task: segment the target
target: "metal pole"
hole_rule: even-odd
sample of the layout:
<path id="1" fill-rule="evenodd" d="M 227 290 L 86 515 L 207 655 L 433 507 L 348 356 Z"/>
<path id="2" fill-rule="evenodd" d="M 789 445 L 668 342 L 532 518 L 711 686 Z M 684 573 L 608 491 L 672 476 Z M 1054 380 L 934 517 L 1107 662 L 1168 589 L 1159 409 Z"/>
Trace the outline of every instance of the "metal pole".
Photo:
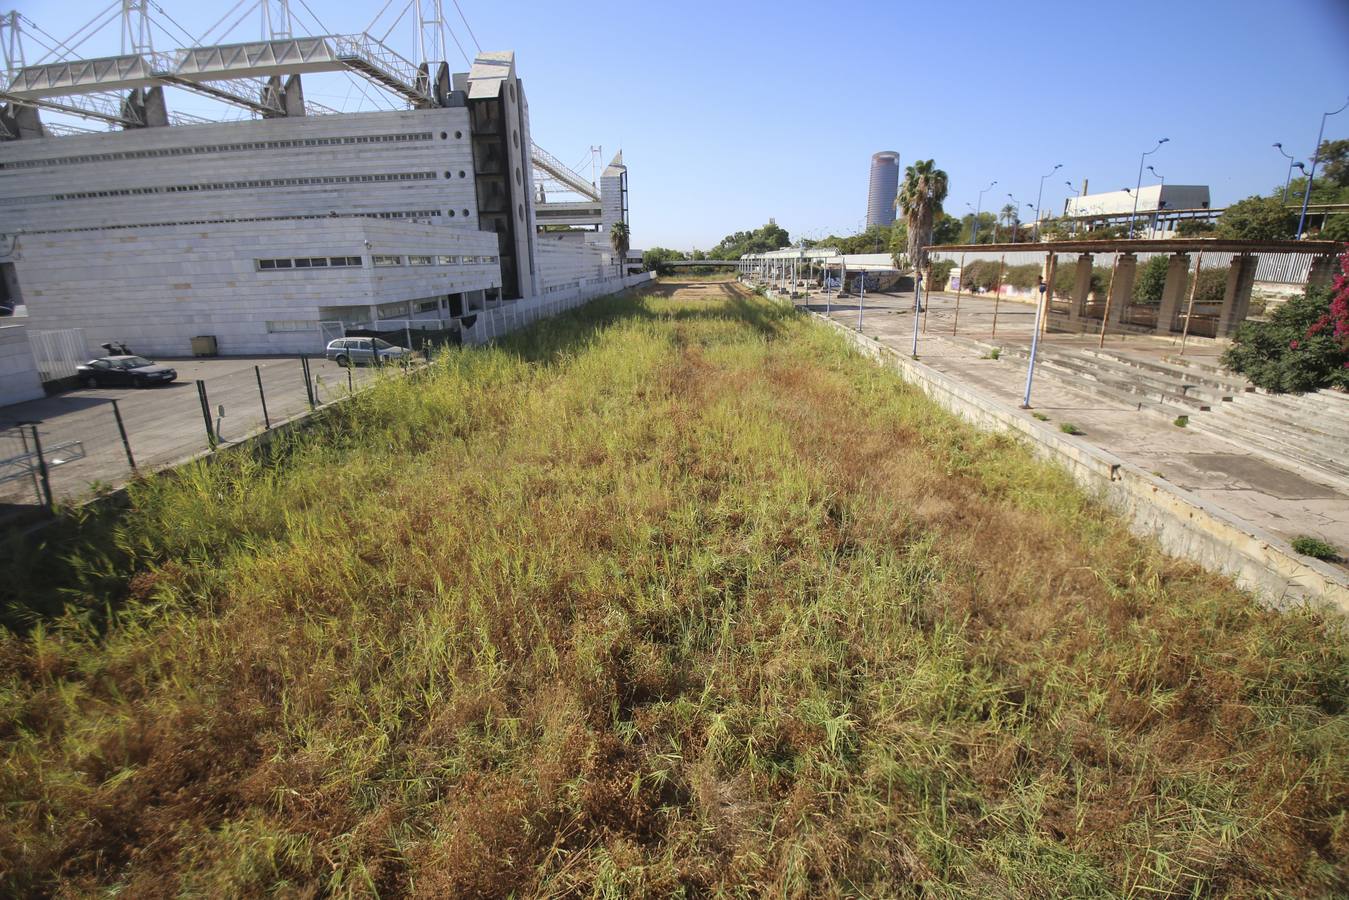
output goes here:
<path id="1" fill-rule="evenodd" d="M 1188 333 L 1193 314 L 1193 310 L 1202 264 L 1203 251 L 1200 251 L 1196 259 L 1196 266 L 1188 301 L 1186 319 L 1183 329 L 1180 355 L 1184 355 Z"/>
<path id="2" fill-rule="evenodd" d="M 919 312 L 921 303 L 922 279 L 921 272 L 915 270 L 914 303 L 915 301 L 911 356 L 916 359 L 918 354 L 918 344 Z"/>
<path id="3" fill-rule="evenodd" d="M 211 418 L 209 402 L 204 381 L 199 379 L 195 381 L 209 445 L 212 450 L 216 449 L 217 439 Z"/>
<path id="4" fill-rule="evenodd" d="M 128 434 L 120 410 L 119 403 L 114 398 L 111 402 L 115 419 L 128 463 L 133 472 L 137 471 L 137 467 L 129 441 Z"/>
<path id="5" fill-rule="evenodd" d="M 45 505 L 50 509 L 54 509 L 54 503 L 49 471 L 43 453 L 39 432 L 39 426 L 35 424 L 30 426 L 37 463 L 40 485 Z"/>
<path id="6" fill-rule="evenodd" d="M 927 323 L 928 311 L 931 305 L 930 299 L 931 281 L 931 263 L 929 259 L 925 284 L 922 312 L 922 329 L 925 334 L 927 330 Z"/>
<path id="7" fill-rule="evenodd" d="M 264 390 L 260 372 L 260 366 L 254 365 L 260 399 L 262 409 L 264 416 L 265 429 L 270 431 L 270 421 L 266 403 Z"/>
<path id="8" fill-rule="evenodd" d="M 990 338 L 995 337 L 1001 291 L 1005 267 L 1005 254 L 1000 256 L 1000 266 L 995 291 L 995 305 Z"/>
<path id="9" fill-rule="evenodd" d="M 830 268 L 826 261 L 824 268 L 824 280 L 823 284 L 826 301 L 826 317 L 831 316 L 832 310 L 832 296 L 828 287 L 829 274 Z"/>
<path id="10" fill-rule="evenodd" d="M 960 302 L 963 291 L 964 270 L 966 254 L 962 252 L 960 264 L 960 276 L 958 280 L 958 285 L 953 324 L 953 336 L 957 334 L 958 326 L 958 319 L 960 307 Z"/>
<path id="11" fill-rule="evenodd" d="M 1034 370 L 1037 356 L 1041 320 L 1045 304 L 1047 285 L 1042 278 L 1039 284 L 1040 301 L 1037 306 L 1035 327 L 1032 336 L 1025 391 L 1021 409 L 1031 409 L 1030 404 Z"/>
<path id="12" fill-rule="evenodd" d="M 1113 290 L 1113 284 L 1122 254 L 1117 252 L 1115 258 L 1112 268 L 1111 275 L 1107 291 L 1105 308 L 1103 313 L 1098 348 L 1103 348 L 1107 324 L 1109 319 Z"/>
<path id="13" fill-rule="evenodd" d="M 312 411 L 316 408 L 316 403 L 314 387 L 312 381 L 307 357 L 300 355 L 302 374 L 305 384 L 307 399 Z"/>
<path id="14" fill-rule="evenodd" d="M 1349 100 L 1341 108 L 1332 112 L 1324 113 L 1317 139 L 1314 153 L 1311 159 L 1311 168 L 1308 172 L 1308 179 L 1305 191 L 1295 238 L 1301 240 L 1305 223 L 1310 196 L 1317 164 L 1319 160 L 1319 152 L 1322 141 L 1326 119 L 1330 116 L 1343 111 L 1349 107 Z"/>
<path id="15" fill-rule="evenodd" d="M 347 370 L 349 386 L 349 396 L 354 395 L 354 377 L 353 373 L 354 367 L 354 362 L 349 359 L 348 361 Z"/>
<path id="16" fill-rule="evenodd" d="M 1049 253 L 1046 266 L 1047 278 L 1047 291 L 1045 305 L 1045 313 L 1042 326 L 1047 335 L 1049 305 L 1052 301 L 1054 289 L 1053 286 L 1056 279 L 1057 259 L 1057 253 Z"/>
<path id="17" fill-rule="evenodd" d="M 863 327 L 863 314 L 865 295 L 865 272 L 859 272 L 859 299 L 858 322 L 857 330 L 861 334 Z"/>

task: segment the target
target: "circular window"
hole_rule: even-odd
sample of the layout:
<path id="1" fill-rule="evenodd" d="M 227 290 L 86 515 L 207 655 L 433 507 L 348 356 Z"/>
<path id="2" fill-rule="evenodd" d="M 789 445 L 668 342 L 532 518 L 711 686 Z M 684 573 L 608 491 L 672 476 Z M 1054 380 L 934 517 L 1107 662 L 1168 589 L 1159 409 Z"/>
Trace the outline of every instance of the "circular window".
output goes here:
<path id="1" fill-rule="evenodd" d="M 467 218 L 470 214 L 469 210 L 466 208 L 462 210 L 462 215 Z"/>
<path id="2" fill-rule="evenodd" d="M 456 131 L 455 134 L 455 139 L 461 139 L 462 137 L 462 132 L 460 131 Z"/>
<path id="3" fill-rule="evenodd" d="M 467 176 L 466 175 L 465 171 L 461 170 L 457 173 L 460 178 L 464 178 Z"/>
<path id="4" fill-rule="evenodd" d="M 450 179 L 453 177 L 451 172 L 447 171 L 443 173 L 446 179 Z"/>
<path id="5" fill-rule="evenodd" d="M 518 185 L 522 184 L 522 178 L 521 169 L 517 166 L 515 169 L 515 179 Z"/>
<path id="6" fill-rule="evenodd" d="M 514 84 L 509 84 L 508 86 L 510 98 L 512 102 L 516 102 L 516 90 Z"/>
<path id="7" fill-rule="evenodd" d="M 447 132 L 442 131 L 440 134 L 440 138 L 443 139 L 447 139 L 448 135 Z"/>
<path id="8" fill-rule="evenodd" d="M 512 130 L 512 140 L 515 147 L 518 148 L 519 146 L 519 138 L 518 131 Z"/>
<path id="9" fill-rule="evenodd" d="M 525 217 L 523 205 L 518 203 L 517 209 L 519 220 L 523 221 Z"/>
<path id="10" fill-rule="evenodd" d="M 453 209 L 449 209 L 448 212 L 448 217 L 453 217 L 455 216 L 455 212 Z"/>

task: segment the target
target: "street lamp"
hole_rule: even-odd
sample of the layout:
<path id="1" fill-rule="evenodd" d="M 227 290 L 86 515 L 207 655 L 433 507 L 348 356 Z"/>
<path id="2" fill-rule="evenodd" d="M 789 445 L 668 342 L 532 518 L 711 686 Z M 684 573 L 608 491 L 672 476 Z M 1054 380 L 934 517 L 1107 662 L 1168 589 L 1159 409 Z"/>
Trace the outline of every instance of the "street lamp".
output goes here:
<path id="1" fill-rule="evenodd" d="M 1319 160 L 1319 152 L 1322 141 L 1326 119 L 1343 111 L 1349 107 L 1349 99 L 1345 105 L 1334 111 L 1323 114 L 1322 120 L 1316 143 L 1316 148 L 1311 158 L 1311 168 L 1308 173 L 1308 180 L 1304 195 L 1297 231 L 1296 238 L 1301 239 L 1305 222 L 1316 166 Z"/>
<path id="2" fill-rule="evenodd" d="M 1169 138 L 1162 138 L 1153 149 L 1142 154 L 1140 158 L 1140 162 L 1134 197 L 1134 207 L 1131 216 L 1128 238 L 1132 239 L 1134 235 L 1134 229 L 1136 217 L 1138 200 L 1138 192 L 1141 188 L 1141 177 L 1146 156 L 1150 155 L 1160 149 L 1163 144 L 1169 142 Z"/>
<path id="3" fill-rule="evenodd" d="M 1150 237 L 1156 232 L 1157 228 L 1160 211 L 1166 207 L 1166 202 L 1161 196 L 1162 192 L 1159 190 L 1158 209 L 1154 213 L 1150 229 Z M 1146 168 L 1153 176 L 1158 178 L 1160 182 L 1159 187 L 1164 188 L 1165 181 L 1165 177 L 1156 171 L 1154 167 L 1150 165 Z"/>
<path id="4" fill-rule="evenodd" d="M 1285 157 L 1289 160 L 1289 164 L 1287 172 L 1285 185 L 1282 202 L 1286 206 L 1289 187 L 1291 180 L 1291 173 L 1294 167 L 1302 168 L 1305 174 L 1305 168 L 1302 163 L 1295 162 L 1295 157 L 1289 154 L 1284 150 L 1281 142 L 1276 142 L 1272 146 L 1276 149 Z"/>
<path id="5" fill-rule="evenodd" d="M 975 217 L 972 232 L 972 243 L 978 243 L 979 218 L 981 213 L 982 195 L 997 184 L 996 180 L 984 189 L 978 192 L 978 202 L 975 211 Z"/>
<path id="6" fill-rule="evenodd" d="M 1033 227 L 1033 242 L 1038 242 L 1040 215 L 1040 207 L 1044 180 L 1049 177 L 1062 168 L 1062 164 L 1056 164 L 1051 171 L 1051 172 L 1041 176 L 1037 193 L 1037 198 L 1035 206 L 1035 221 Z"/>

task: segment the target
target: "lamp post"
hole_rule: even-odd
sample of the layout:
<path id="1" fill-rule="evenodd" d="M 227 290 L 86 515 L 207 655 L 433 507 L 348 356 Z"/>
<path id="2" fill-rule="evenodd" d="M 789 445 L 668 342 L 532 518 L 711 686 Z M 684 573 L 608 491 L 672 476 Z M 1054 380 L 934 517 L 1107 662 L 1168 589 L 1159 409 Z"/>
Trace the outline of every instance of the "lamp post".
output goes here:
<path id="1" fill-rule="evenodd" d="M 1144 152 L 1141 156 L 1136 186 L 1134 193 L 1134 207 L 1131 215 L 1130 226 L 1128 236 L 1131 240 L 1134 236 L 1134 230 L 1137 210 L 1138 198 L 1138 192 L 1141 188 L 1141 177 L 1146 156 L 1150 155 L 1160 149 L 1163 144 L 1169 142 L 1169 138 L 1162 138 L 1152 150 Z"/>
<path id="2" fill-rule="evenodd" d="M 1343 111 L 1349 107 L 1349 99 L 1345 104 L 1336 110 L 1323 114 L 1322 120 L 1316 143 L 1316 148 L 1311 158 L 1311 168 L 1308 172 L 1308 179 L 1303 201 L 1296 235 L 1296 239 L 1301 239 L 1305 223 L 1308 205 L 1316 168 L 1319 158 L 1319 152 L 1322 141 L 1326 119 Z"/>
<path id="3" fill-rule="evenodd" d="M 1157 228 L 1158 219 L 1160 212 L 1167 205 L 1162 197 L 1162 192 L 1159 190 L 1158 209 L 1154 214 L 1150 228 L 1150 232 L 1155 232 Z M 1150 165 L 1146 168 L 1153 176 L 1159 178 L 1160 183 L 1159 187 L 1164 188 L 1165 177 L 1156 171 L 1154 167 Z"/>
<path id="4" fill-rule="evenodd" d="M 1049 177 L 1062 168 L 1062 164 L 1056 164 L 1051 171 L 1051 172 L 1041 176 L 1037 193 L 1037 198 L 1035 206 L 1035 219 L 1033 227 L 1033 242 L 1038 242 L 1040 215 L 1040 207 L 1042 196 L 1044 180 Z"/>
<path id="5" fill-rule="evenodd" d="M 1282 203 L 1286 206 L 1287 202 L 1288 192 L 1291 181 L 1291 172 L 1295 166 L 1302 168 L 1305 174 L 1305 168 L 1302 164 L 1295 161 L 1295 157 L 1284 151 L 1283 146 L 1281 142 L 1277 142 L 1271 145 L 1290 161 L 1289 162 L 1282 199 Z"/>
<path id="6" fill-rule="evenodd" d="M 1013 208 L 1013 213 L 1009 215 L 1009 228 L 1011 232 L 1011 243 L 1016 243 L 1019 220 L 1019 216 L 1020 202 L 1015 199 L 1010 193 L 1005 194 L 1009 199 Z"/>
<path id="7" fill-rule="evenodd" d="M 978 201 L 975 210 L 975 217 L 972 232 L 972 243 L 978 243 L 979 218 L 981 213 L 982 195 L 997 184 L 996 180 L 984 189 L 978 192 Z"/>
<path id="8" fill-rule="evenodd" d="M 1070 180 L 1063 183 L 1069 188 L 1071 192 L 1077 193 L 1077 189 Z M 1075 235 L 1077 231 L 1077 224 L 1074 220 L 1072 227 L 1072 233 Z M 1064 210 L 1065 217 L 1067 215 L 1068 203 L 1068 199 L 1072 198 L 1065 199 Z M 1080 214 L 1081 210 L 1075 211 Z"/>

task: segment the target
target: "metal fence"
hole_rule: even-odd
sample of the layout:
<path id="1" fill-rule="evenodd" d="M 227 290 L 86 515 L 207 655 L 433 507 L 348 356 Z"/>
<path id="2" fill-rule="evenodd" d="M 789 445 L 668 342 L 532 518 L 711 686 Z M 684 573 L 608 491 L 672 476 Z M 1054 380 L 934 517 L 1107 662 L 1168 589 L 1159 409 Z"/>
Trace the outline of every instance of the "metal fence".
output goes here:
<path id="1" fill-rule="evenodd" d="M 88 350 L 83 329 L 73 329 L 38 331 L 29 331 L 28 336 L 30 346 L 41 380 L 47 382 L 75 376 L 77 367 L 88 359 Z"/>
<path id="2" fill-rule="evenodd" d="M 0 422 L 0 521 L 38 515 L 61 503 L 74 503 L 122 484 L 137 475 L 175 465 L 223 446 L 233 445 L 351 394 L 372 383 L 384 370 L 368 367 L 340 367 L 320 356 L 267 359 L 218 376 L 141 389 L 91 389 L 8 408 Z M 32 421 L 19 417 L 33 413 Z"/>

